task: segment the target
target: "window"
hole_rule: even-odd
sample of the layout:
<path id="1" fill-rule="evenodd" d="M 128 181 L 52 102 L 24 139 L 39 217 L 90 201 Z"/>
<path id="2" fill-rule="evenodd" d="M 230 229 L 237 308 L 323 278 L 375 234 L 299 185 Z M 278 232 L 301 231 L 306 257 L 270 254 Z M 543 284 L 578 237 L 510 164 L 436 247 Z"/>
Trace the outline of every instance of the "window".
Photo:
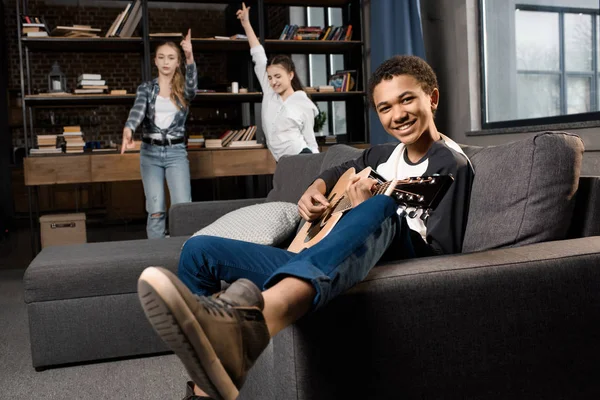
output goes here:
<path id="1" fill-rule="evenodd" d="M 600 111 L 598 58 L 600 38 L 599 4 L 597 0 L 525 0 L 514 2 L 490 0 L 481 0 L 482 68 L 483 128 L 546 124 L 600 119 Z"/>

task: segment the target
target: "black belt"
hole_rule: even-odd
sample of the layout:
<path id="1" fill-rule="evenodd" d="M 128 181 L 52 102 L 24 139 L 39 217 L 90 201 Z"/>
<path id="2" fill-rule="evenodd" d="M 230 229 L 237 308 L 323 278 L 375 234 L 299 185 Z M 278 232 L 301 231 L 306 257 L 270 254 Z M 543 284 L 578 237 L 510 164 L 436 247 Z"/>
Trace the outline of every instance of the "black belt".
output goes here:
<path id="1" fill-rule="evenodd" d="M 153 145 L 164 146 L 174 145 L 177 144 L 182 143 L 186 140 L 184 138 L 180 138 L 168 139 L 168 138 L 165 140 L 155 139 L 147 137 L 143 137 L 142 140 L 145 143 Z"/>

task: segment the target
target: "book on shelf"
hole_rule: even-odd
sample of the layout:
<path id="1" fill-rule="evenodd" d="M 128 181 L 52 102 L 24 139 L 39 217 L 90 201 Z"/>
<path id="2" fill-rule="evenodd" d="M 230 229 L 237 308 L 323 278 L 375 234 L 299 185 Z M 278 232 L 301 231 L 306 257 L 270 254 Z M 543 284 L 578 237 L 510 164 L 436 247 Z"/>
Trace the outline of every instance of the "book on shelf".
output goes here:
<path id="1" fill-rule="evenodd" d="M 79 126 L 63 126 L 63 132 L 66 133 L 81 133 L 81 127 Z"/>
<path id="2" fill-rule="evenodd" d="M 39 31 L 35 32 L 27 32 L 26 35 L 28 37 L 47 37 L 49 36 L 48 32 L 44 31 Z"/>
<path id="3" fill-rule="evenodd" d="M 188 137 L 188 141 L 187 145 L 188 149 L 200 148 L 204 147 L 204 144 L 205 140 L 203 136 L 204 135 L 191 135 Z"/>
<path id="4" fill-rule="evenodd" d="M 137 27 L 142 17 L 141 0 L 135 0 L 135 2 L 129 2 L 121 13 L 119 13 L 105 34 L 105 37 L 131 37 L 131 36 Z"/>
<path id="5" fill-rule="evenodd" d="M 103 89 L 98 89 L 80 88 L 76 88 L 78 89 L 74 89 L 73 92 L 75 94 L 102 94 L 106 91 Z"/>
<path id="6" fill-rule="evenodd" d="M 54 28 L 51 32 L 51 36 L 76 37 L 98 37 L 97 32 L 100 32 L 101 30 L 97 28 L 93 28 L 88 25 L 73 25 L 71 26 L 58 26 Z"/>
<path id="7" fill-rule="evenodd" d="M 23 34 L 39 32 L 44 32 L 48 33 L 50 31 L 43 16 L 21 15 L 21 19 L 20 17 L 22 32 Z"/>
<path id="8" fill-rule="evenodd" d="M 216 35 L 212 37 L 212 39 L 221 40 L 247 40 L 247 36 L 243 34 L 233 34 L 235 35 L 228 36 Z"/>
<path id="9" fill-rule="evenodd" d="M 183 35 L 182 33 L 174 32 L 172 33 L 150 33 L 149 36 L 152 37 L 183 37 Z"/>
<path id="10" fill-rule="evenodd" d="M 103 86 L 106 84 L 106 80 L 98 79 L 100 80 L 94 80 L 85 79 L 81 80 L 78 80 L 78 85 L 81 86 Z"/>
<path id="11" fill-rule="evenodd" d="M 61 147 L 55 147 L 51 148 L 31 148 L 30 151 L 30 155 L 54 154 L 60 154 L 63 152 Z"/>
<path id="12" fill-rule="evenodd" d="M 47 149 L 56 148 L 57 139 L 58 135 L 37 135 L 37 143 L 39 148 L 42 149 Z"/>
<path id="13" fill-rule="evenodd" d="M 130 1 L 126 6 L 124 11 L 121 12 L 116 19 L 109 36 L 117 36 L 117 32 L 122 28 L 122 25 L 127 14 L 131 8 L 132 4 Z"/>
<path id="14" fill-rule="evenodd" d="M 300 26 L 293 24 L 291 25 L 286 25 L 279 36 L 279 40 L 318 40 L 341 41 L 347 41 L 351 40 L 352 32 L 352 25 L 338 26 L 330 26 L 323 28 L 316 26 Z"/>
<path id="15" fill-rule="evenodd" d="M 80 89 L 98 89 L 107 90 L 108 88 L 108 86 L 106 85 L 81 85 Z"/>
<path id="16" fill-rule="evenodd" d="M 335 90 L 334 86 L 330 85 L 321 85 L 317 87 L 320 93 L 321 92 L 335 92 Z"/>
<path id="17" fill-rule="evenodd" d="M 83 73 L 84 74 L 80 74 L 77 79 L 78 81 L 85 80 L 100 80 L 102 79 L 101 74 L 97 74 Z"/>
<path id="18" fill-rule="evenodd" d="M 142 17 L 141 0 L 136 0 L 133 6 L 130 10 L 128 14 L 124 19 L 121 30 L 116 33 L 120 37 L 131 37 L 133 33 L 137 27 Z"/>
<path id="19" fill-rule="evenodd" d="M 205 147 L 208 148 L 219 148 L 223 147 L 221 139 L 205 139 Z"/>
<path id="20" fill-rule="evenodd" d="M 245 141 L 236 141 L 232 143 L 229 147 L 234 148 L 262 148 L 265 146 L 261 144 L 258 144 L 256 140 L 247 140 Z"/>
<path id="21" fill-rule="evenodd" d="M 127 90 L 111 90 L 110 93 L 110 95 L 125 95 L 127 94 Z"/>
<path id="22" fill-rule="evenodd" d="M 338 70 L 335 74 L 331 75 L 329 79 L 329 85 L 334 87 L 335 92 L 347 92 L 353 90 L 355 87 L 357 75 L 357 70 Z"/>
<path id="23" fill-rule="evenodd" d="M 22 27 L 22 33 L 24 34 L 32 32 L 45 32 L 45 31 L 42 27 L 38 27 L 34 26 L 32 27 Z"/>

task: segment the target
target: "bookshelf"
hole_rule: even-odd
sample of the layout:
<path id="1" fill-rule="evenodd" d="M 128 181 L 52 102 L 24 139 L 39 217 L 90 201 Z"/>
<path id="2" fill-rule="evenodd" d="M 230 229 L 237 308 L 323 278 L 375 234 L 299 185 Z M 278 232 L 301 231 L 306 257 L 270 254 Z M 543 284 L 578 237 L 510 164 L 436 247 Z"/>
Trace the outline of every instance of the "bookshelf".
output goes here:
<path id="1" fill-rule="evenodd" d="M 253 23 L 267 54 L 279 53 L 308 55 L 313 54 L 340 54 L 344 56 L 344 64 L 360 73 L 356 91 L 340 93 L 310 93 L 311 99 L 320 102 L 347 102 L 346 113 L 348 120 L 348 143 L 364 143 L 369 141 L 366 133 L 368 116 L 365 96 L 364 61 L 364 46 L 362 28 L 361 0 L 249 0 L 257 16 L 258 24 Z M 67 107 L 113 105 L 121 104 L 126 107 L 132 104 L 135 95 L 55 96 L 33 95 L 30 85 L 31 75 L 29 68 L 29 58 L 33 52 L 62 53 L 66 52 L 81 53 L 91 52 L 122 53 L 138 53 L 142 55 L 141 75 L 143 80 L 152 79 L 152 52 L 155 46 L 164 39 L 151 37 L 148 14 L 149 3 L 155 0 L 142 0 L 141 5 L 142 15 L 140 23 L 141 37 L 122 38 L 118 37 L 79 38 L 49 37 L 23 37 L 19 34 L 19 46 L 21 73 L 21 87 L 23 102 L 23 115 L 26 147 L 34 142 L 35 124 L 32 109 L 48 107 Z M 347 41 L 315 40 L 282 40 L 266 38 L 267 23 L 265 17 L 267 8 L 271 5 L 329 7 L 341 7 L 344 21 L 353 25 L 353 40 Z M 246 83 L 251 93 L 243 94 L 213 93 L 199 93 L 191 105 L 195 107 L 217 106 L 226 103 L 261 103 L 261 93 L 256 92 L 257 85 L 253 72 L 247 40 L 224 40 L 193 38 L 194 52 L 198 54 L 216 52 L 226 54 L 228 58 L 243 61 L 244 66 L 237 71 L 239 77 L 230 79 Z M 185 0 L 180 3 L 200 3 L 228 5 L 232 7 L 239 7 L 239 1 L 227 0 Z M 17 4 L 17 16 L 28 9 L 27 0 L 15 0 Z M 328 115 L 332 115 L 330 104 Z"/>

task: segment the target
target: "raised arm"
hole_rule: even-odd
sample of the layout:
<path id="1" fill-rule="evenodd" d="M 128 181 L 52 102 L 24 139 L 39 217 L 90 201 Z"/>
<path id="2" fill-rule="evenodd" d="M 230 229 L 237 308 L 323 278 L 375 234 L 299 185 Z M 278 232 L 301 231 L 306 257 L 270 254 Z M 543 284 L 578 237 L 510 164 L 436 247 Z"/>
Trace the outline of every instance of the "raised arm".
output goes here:
<path id="1" fill-rule="evenodd" d="M 254 70 L 262 89 L 262 93 L 268 93 L 272 91 L 272 89 L 269 83 L 267 72 L 266 70 L 267 66 L 267 57 L 263 47 L 256 36 L 249 20 L 249 13 L 250 7 L 246 7 L 244 2 L 242 4 L 242 9 L 237 11 L 236 15 L 241 22 L 242 26 L 244 29 L 250 45 L 250 51 L 254 65 Z"/>
<path id="2" fill-rule="evenodd" d="M 184 92 L 185 98 L 189 101 L 193 100 L 195 96 L 197 87 L 198 80 L 197 75 L 197 70 L 193 54 L 193 49 L 191 39 L 191 29 L 189 29 L 187 34 L 185 38 L 181 41 L 181 46 L 184 52 L 185 57 L 186 61 L 186 66 L 185 81 Z"/>
<path id="3" fill-rule="evenodd" d="M 249 13 L 250 7 L 246 7 L 244 2 L 242 5 L 242 9 L 238 10 L 236 13 L 237 18 L 241 21 L 241 24 L 245 31 L 245 33 L 248 39 L 249 43 L 251 49 L 255 47 L 260 46 L 260 43 L 253 29 L 249 20 Z"/>

